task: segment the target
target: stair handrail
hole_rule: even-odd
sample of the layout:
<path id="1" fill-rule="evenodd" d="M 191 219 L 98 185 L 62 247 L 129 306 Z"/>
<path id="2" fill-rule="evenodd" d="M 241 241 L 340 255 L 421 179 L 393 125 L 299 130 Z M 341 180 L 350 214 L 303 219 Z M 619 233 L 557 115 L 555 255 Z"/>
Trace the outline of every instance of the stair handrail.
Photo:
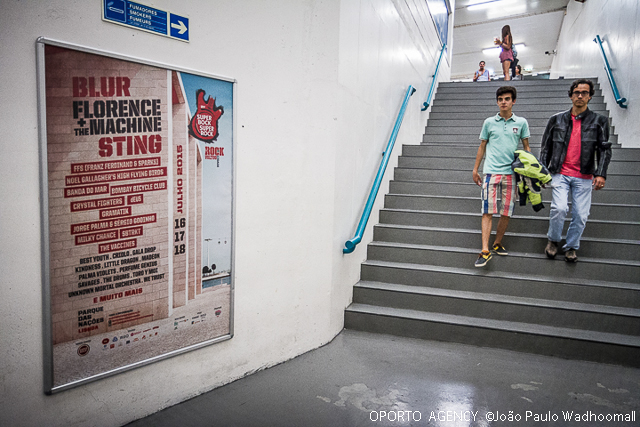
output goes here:
<path id="1" fill-rule="evenodd" d="M 621 108 L 627 108 L 628 106 L 623 104 L 628 100 L 621 96 L 618 89 L 610 66 L 605 52 L 603 47 L 602 40 L 598 34 L 593 41 L 599 45 L 605 66 L 605 70 L 607 74 L 616 102 Z"/>
<path id="2" fill-rule="evenodd" d="M 380 165 L 367 201 L 355 234 L 353 238 L 345 242 L 345 247 L 342 252 L 346 254 L 354 252 L 356 246 L 361 240 L 370 215 L 388 163 L 407 107 L 409 99 L 416 90 L 410 85 L 407 90 L 388 143 L 383 154 L 383 158 Z"/>
<path id="3" fill-rule="evenodd" d="M 437 80 L 437 77 L 444 52 L 446 48 L 446 43 L 442 47 L 440 54 L 433 77 L 432 83 L 429 92 L 427 99 L 423 104 L 421 111 L 426 111 L 430 104 L 433 96 L 433 94 Z"/>

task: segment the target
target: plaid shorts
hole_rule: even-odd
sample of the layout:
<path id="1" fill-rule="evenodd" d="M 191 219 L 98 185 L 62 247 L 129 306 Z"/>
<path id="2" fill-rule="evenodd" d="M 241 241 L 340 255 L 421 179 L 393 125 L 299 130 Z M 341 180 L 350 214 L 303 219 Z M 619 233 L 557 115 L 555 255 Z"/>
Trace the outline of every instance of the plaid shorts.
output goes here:
<path id="1" fill-rule="evenodd" d="M 514 183 L 514 175 L 488 174 L 484 178 L 482 188 L 482 214 L 494 214 L 498 213 L 504 216 L 511 216 L 513 212 L 515 204 L 516 189 Z M 498 190 L 501 194 L 501 207 L 498 206 Z"/>

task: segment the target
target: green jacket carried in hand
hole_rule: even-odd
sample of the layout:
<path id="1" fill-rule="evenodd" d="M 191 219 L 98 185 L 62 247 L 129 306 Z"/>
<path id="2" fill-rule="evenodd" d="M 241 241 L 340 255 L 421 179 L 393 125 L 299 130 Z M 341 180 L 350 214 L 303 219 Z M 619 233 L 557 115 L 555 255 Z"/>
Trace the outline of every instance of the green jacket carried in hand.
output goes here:
<path id="1" fill-rule="evenodd" d="M 527 151 L 521 150 L 515 150 L 515 158 L 512 164 L 512 169 L 515 173 L 518 186 L 520 205 L 525 206 L 528 200 L 532 205 L 533 209 L 537 212 L 544 208 L 541 195 L 541 186 L 551 181 L 551 175 L 545 166 L 541 164 L 533 154 Z"/>

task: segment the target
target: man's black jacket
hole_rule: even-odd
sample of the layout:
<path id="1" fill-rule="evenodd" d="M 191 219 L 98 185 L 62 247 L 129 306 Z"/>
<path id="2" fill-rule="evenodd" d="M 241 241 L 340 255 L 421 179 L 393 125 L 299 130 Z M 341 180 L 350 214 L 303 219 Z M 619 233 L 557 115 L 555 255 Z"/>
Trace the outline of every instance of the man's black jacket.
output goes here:
<path id="1" fill-rule="evenodd" d="M 590 174 L 606 178 L 607 169 L 611 158 L 611 144 L 609 140 L 609 124 L 607 118 L 588 109 L 576 117 L 581 121 L 581 137 L 580 172 L 584 174 Z M 543 135 L 539 159 L 548 169 L 553 174 L 559 173 L 564 162 L 572 130 L 571 109 L 554 115 L 550 118 Z M 597 160 L 597 167 L 594 161 L 594 155 Z"/>

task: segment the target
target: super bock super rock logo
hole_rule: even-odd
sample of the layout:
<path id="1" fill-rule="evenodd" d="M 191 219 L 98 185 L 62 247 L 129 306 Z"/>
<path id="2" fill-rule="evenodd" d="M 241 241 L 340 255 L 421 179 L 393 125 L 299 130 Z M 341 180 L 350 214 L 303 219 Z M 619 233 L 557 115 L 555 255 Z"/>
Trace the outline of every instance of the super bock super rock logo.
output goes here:
<path id="1" fill-rule="evenodd" d="M 209 97 L 205 102 L 205 91 L 200 89 L 196 92 L 197 104 L 197 110 L 191 120 L 189 127 L 189 133 L 196 138 L 207 143 L 215 141 L 219 135 L 218 128 L 218 121 L 224 112 L 223 106 L 215 106 L 215 98 Z"/>

